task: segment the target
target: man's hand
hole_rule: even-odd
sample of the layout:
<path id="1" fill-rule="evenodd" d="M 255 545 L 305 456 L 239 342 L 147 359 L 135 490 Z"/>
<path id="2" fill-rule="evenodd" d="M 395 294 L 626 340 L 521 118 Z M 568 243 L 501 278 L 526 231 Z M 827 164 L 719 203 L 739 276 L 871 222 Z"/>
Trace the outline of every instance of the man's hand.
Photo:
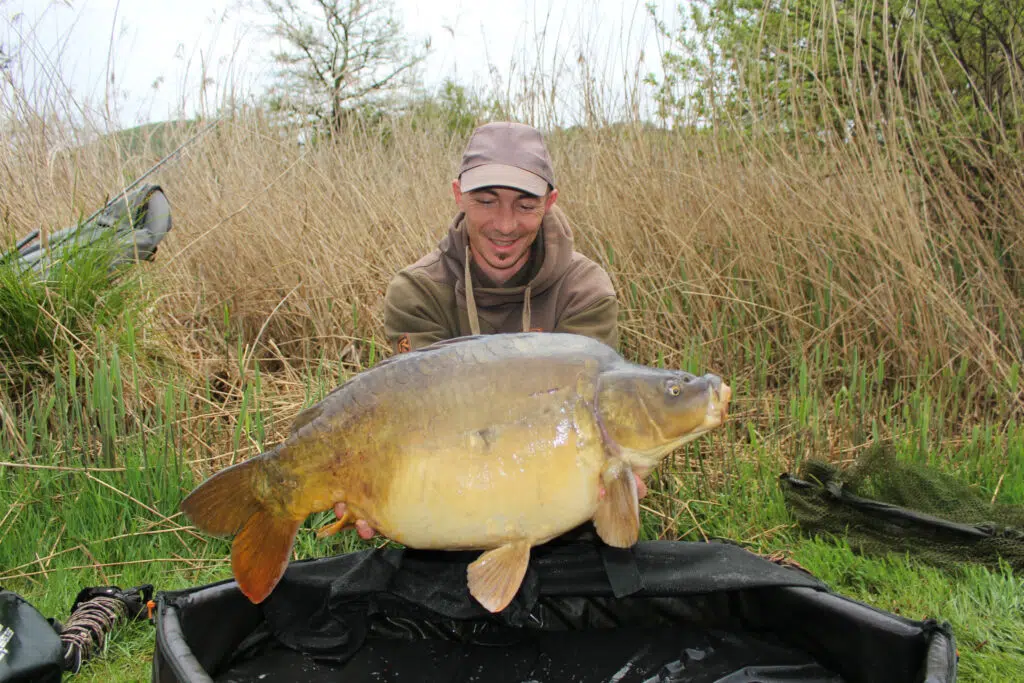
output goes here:
<path id="1" fill-rule="evenodd" d="M 648 490 L 646 484 L 642 478 L 634 472 L 634 476 L 636 480 L 637 491 L 637 495 L 638 499 L 643 499 L 646 495 Z"/>
<path id="2" fill-rule="evenodd" d="M 359 536 L 365 540 L 369 540 L 376 534 L 375 530 L 370 527 L 366 520 L 359 519 L 355 521 L 355 527 Z M 337 503 L 334 507 L 334 511 L 337 518 L 341 519 L 346 515 L 347 507 L 345 503 Z"/>
<path id="3" fill-rule="evenodd" d="M 646 495 L 648 490 L 646 484 L 640 476 L 634 472 L 633 475 L 636 481 L 637 495 L 638 499 L 643 499 Z M 606 494 L 605 488 L 602 485 L 599 490 L 599 498 L 603 498 Z"/>

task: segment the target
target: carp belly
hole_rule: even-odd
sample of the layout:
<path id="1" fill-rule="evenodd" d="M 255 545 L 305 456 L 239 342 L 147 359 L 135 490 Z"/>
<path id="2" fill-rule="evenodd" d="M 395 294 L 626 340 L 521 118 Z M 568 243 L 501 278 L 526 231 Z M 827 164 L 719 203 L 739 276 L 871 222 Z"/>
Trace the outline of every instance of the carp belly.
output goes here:
<path id="1" fill-rule="evenodd" d="M 387 500 L 373 512 L 380 532 L 409 547 L 424 549 L 491 549 L 515 540 L 527 540 L 532 544 L 542 543 L 591 519 L 597 507 L 601 470 L 606 458 L 596 424 L 588 411 L 564 406 L 445 438 L 426 437 L 406 446 L 390 484 Z"/>

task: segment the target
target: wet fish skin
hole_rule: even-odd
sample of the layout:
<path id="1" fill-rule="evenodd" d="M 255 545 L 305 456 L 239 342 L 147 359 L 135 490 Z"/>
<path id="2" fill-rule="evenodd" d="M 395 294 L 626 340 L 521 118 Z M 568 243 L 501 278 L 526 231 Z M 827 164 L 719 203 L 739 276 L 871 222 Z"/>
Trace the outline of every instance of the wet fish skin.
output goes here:
<path id="1" fill-rule="evenodd" d="M 625 546 L 635 542 L 639 524 L 633 470 L 645 473 L 681 442 L 718 426 L 725 417 L 731 391 L 719 378 L 649 368 L 629 363 L 605 344 L 577 335 L 525 333 L 464 338 L 394 357 L 356 376 L 297 417 L 289 437 L 267 452 L 213 475 L 184 500 L 181 508 L 199 528 L 212 534 L 235 534 L 231 566 L 241 589 L 255 603 L 265 599 L 284 571 L 296 531 L 308 515 L 344 502 L 350 519 L 362 518 L 384 535 L 413 548 L 487 550 L 469 574 L 471 592 L 491 611 L 503 608 L 513 596 L 531 548 L 593 518 L 600 535 L 609 543 Z"/>

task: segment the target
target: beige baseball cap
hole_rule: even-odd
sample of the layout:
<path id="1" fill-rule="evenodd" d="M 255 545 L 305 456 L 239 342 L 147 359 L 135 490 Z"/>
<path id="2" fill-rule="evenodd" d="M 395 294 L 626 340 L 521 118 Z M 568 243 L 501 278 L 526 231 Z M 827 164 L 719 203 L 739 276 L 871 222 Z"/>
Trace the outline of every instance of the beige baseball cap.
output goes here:
<path id="1" fill-rule="evenodd" d="M 528 125 L 510 122 L 488 123 L 475 129 L 464 151 L 459 176 L 460 188 L 464 193 L 485 187 L 499 186 L 515 188 L 540 197 L 555 186 L 552 164 L 540 131 Z"/>

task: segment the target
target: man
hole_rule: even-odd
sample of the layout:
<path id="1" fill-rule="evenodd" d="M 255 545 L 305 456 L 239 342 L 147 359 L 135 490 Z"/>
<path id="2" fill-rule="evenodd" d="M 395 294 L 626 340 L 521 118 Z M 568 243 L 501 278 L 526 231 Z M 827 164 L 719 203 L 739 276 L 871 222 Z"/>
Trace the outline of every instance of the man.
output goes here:
<path id="1" fill-rule="evenodd" d="M 396 274 L 387 288 L 384 305 L 385 334 L 398 354 L 458 336 L 529 331 L 566 332 L 589 336 L 616 348 L 618 303 L 609 275 L 597 264 L 575 250 L 571 228 L 563 212 L 555 206 L 558 195 L 551 160 L 539 130 L 523 124 L 502 122 L 483 125 L 475 130 L 465 148 L 458 177 L 451 184 L 458 212 L 436 249 Z M 359 536 L 369 540 L 375 533 L 363 519 L 355 522 Z M 344 516 L 345 504 L 334 506 L 338 519 Z M 639 496 L 646 494 L 644 482 L 637 477 Z"/>
<path id="2" fill-rule="evenodd" d="M 590 336 L 614 347 L 618 344 L 616 295 L 607 272 L 574 249 L 573 235 L 565 214 L 555 205 L 558 195 L 551 160 L 539 130 L 518 123 L 490 123 L 475 129 L 465 149 L 458 178 L 451 185 L 458 212 L 436 249 L 398 273 L 389 284 L 384 301 L 384 330 L 396 353 L 411 350 L 442 340 L 464 335 L 528 331 L 569 332 Z"/>

